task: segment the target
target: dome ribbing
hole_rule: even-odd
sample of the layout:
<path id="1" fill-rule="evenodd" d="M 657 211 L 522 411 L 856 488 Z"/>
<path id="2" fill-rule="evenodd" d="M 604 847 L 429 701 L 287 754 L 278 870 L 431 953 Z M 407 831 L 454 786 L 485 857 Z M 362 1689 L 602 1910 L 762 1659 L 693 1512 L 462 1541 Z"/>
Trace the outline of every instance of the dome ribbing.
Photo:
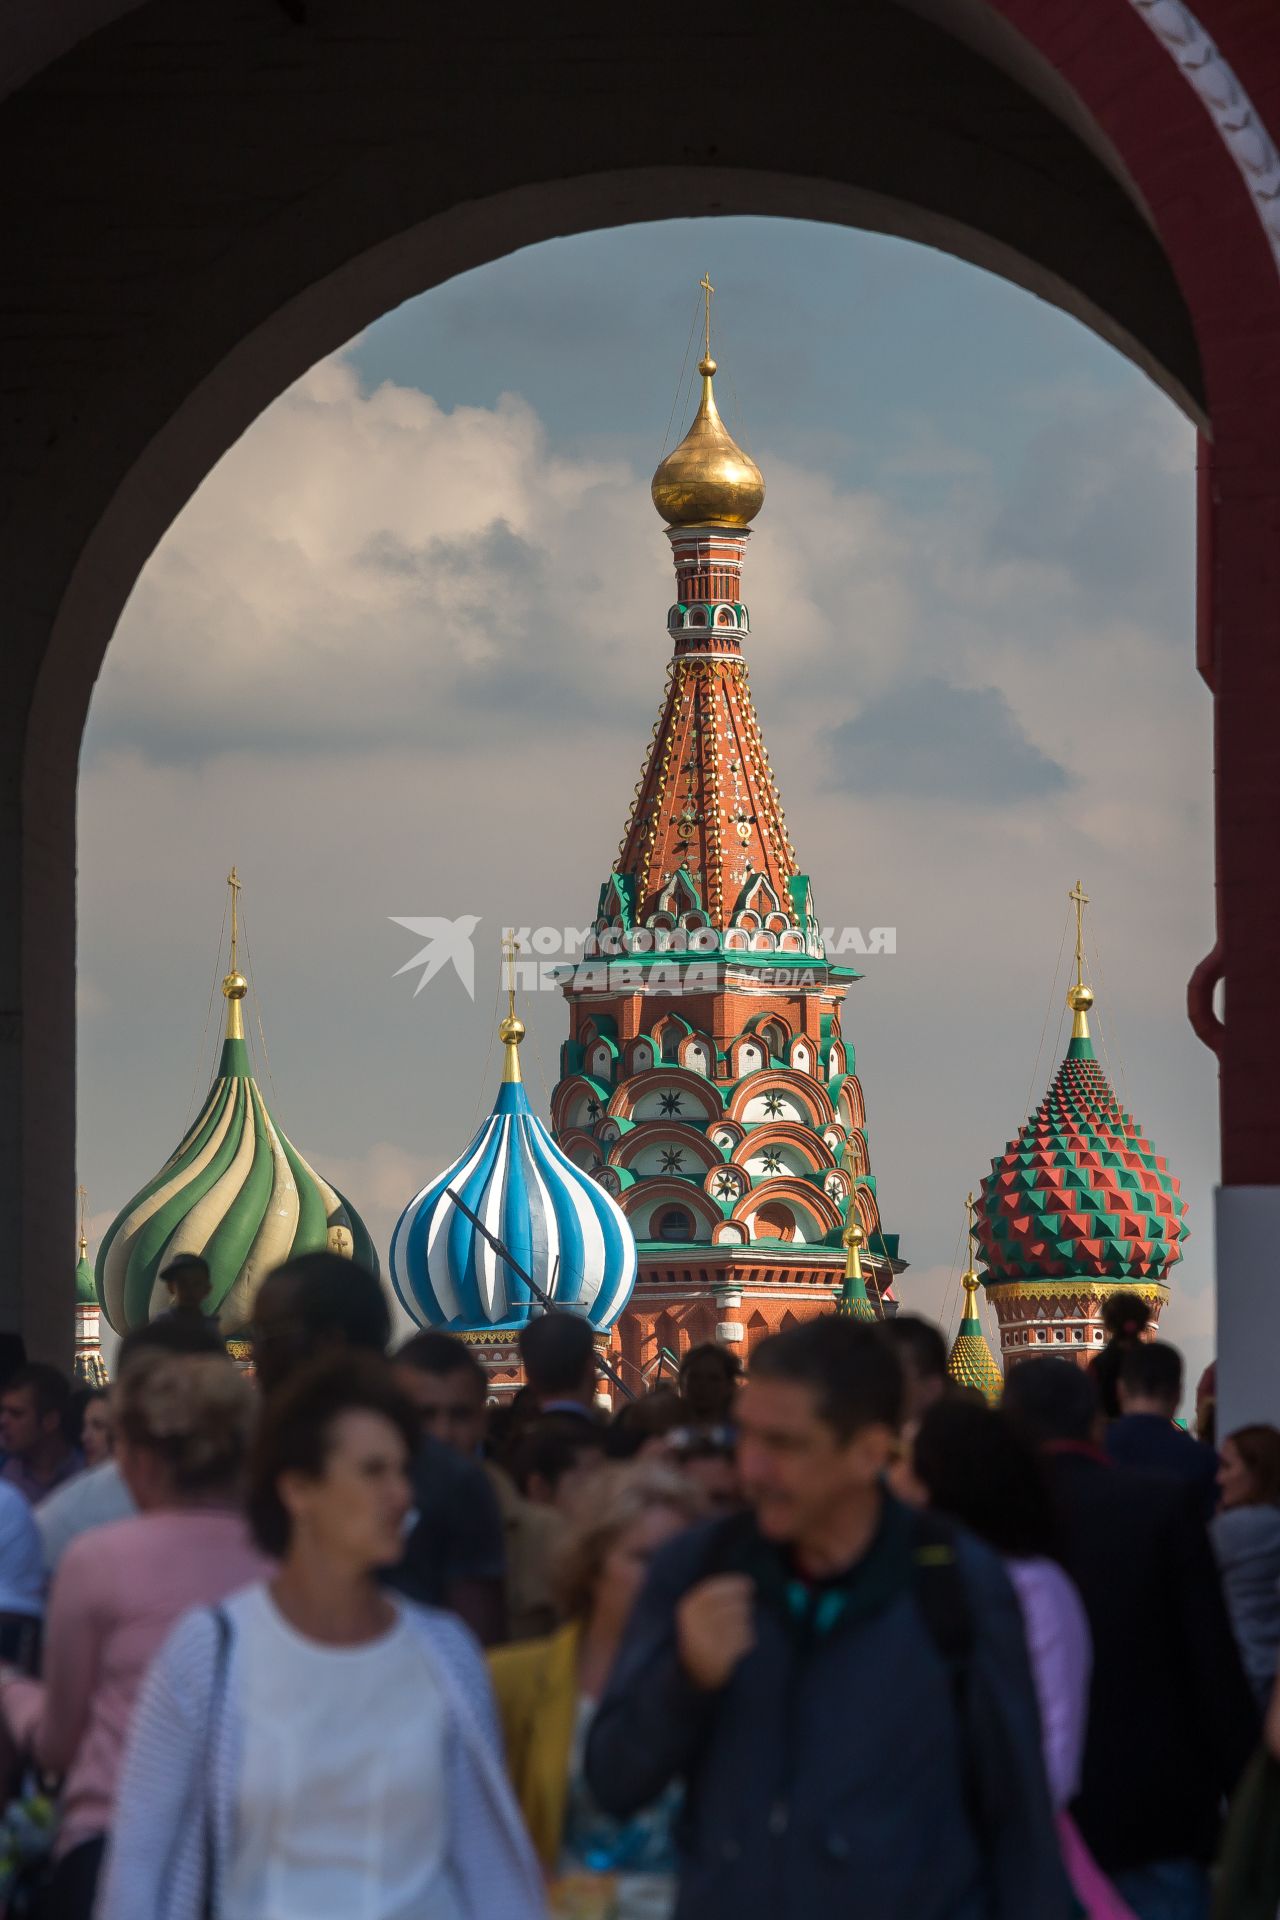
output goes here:
<path id="1" fill-rule="evenodd" d="M 207 1261 L 212 1285 L 205 1310 L 219 1319 L 220 1330 L 230 1338 L 249 1328 L 257 1288 L 269 1270 L 294 1256 L 327 1249 L 347 1255 L 377 1273 L 378 1259 L 364 1222 L 339 1192 L 314 1171 L 274 1120 L 254 1079 L 244 1037 L 241 1005 L 248 985 L 235 963 L 236 922 L 232 915 L 232 966 L 221 987 L 227 1003 L 226 1030 L 217 1073 L 194 1124 L 163 1166 L 117 1216 L 100 1244 L 96 1273 L 97 1295 L 112 1327 L 121 1334 L 143 1324 L 171 1304 L 159 1273 L 177 1253 L 194 1253 Z"/>
<path id="2" fill-rule="evenodd" d="M 461 1332 L 515 1332 L 541 1310 L 540 1303 L 470 1216 L 475 1215 L 555 1305 L 582 1313 L 601 1332 L 611 1327 L 631 1295 L 637 1268 L 636 1240 L 613 1197 L 561 1153 L 543 1122 L 533 1113 L 520 1076 L 517 1050 L 525 1028 L 511 1014 L 500 1029 L 506 1050 L 504 1077 L 493 1111 L 460 1158 L 422 1189 L 404 1210 L 393 1235 L 390 1258 L 393 1285 L 405 1309 L 418 1324 Z"/>

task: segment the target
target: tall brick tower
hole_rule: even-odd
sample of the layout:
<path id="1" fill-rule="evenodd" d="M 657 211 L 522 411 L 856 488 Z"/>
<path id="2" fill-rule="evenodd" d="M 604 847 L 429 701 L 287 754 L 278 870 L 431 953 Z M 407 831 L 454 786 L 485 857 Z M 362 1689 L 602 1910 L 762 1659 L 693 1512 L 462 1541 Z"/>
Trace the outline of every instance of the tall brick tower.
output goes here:
<path id="1" fill-rule="evenodd" d="M 1153 1331 L 1168 1295 L 1167 1270 L 1182 1257 L 1186 1208 L 1176 1177 L 1117 1098 L 1095 1053 L 1088 1018 L 1095 997 L 1083 978 L 1083 909 L 1088 899 L 1078 881 L 1070 897 L 1076 906 L 1076 977 L 1066 996 L 1074 1028 L 1066 1055 L 1041 1102 L 984 1177 L 974 1228 L 985 1270 L 983 1280 L 999 1321 L 1004 1369 L 1034 1354 L 1052 1353 L 1086 1366 L 1104 1341 L 1100 1310 L 1108 1294 L 1121 1289 L 1139 1294 L 1151 1304 Z"/>
<path id="2" fill-rule="evenodd" d="M 616 862 L 603 888 L 582 963 L 564 983 L 571 1024 L 552 1101 L 553 1128 L 564 1153 L 607 1187 L 628 1215 L 639 1246 L 639 1281 L 614 1335 L 625 1377 L 636 1386 L 693 1343 L 716 1338 L 746 1356 L 755 1340 L 790 1320 L 833 1309 L 845 1276 L 844 1229 L 857 1222 L 867 1235 L 861 1263 L 873 1312 L 891 1309 L 898 1240 L 882 1231 L 853 1047 L 842 1029 L 842 1002 L 858 974 L 827 959 L 807 876 L 798 869 L 750 692 L 743 644 L 750 627 L 740 578 L 751 524 L 764 500 L 764 479 L 721 421 L 714 395 L 708 281 L 701 401 L 689 432 L 654 474 L 652 494 L 673 549 L 678 594 L 666 621 L 673 650 L 661 709 Z"/>

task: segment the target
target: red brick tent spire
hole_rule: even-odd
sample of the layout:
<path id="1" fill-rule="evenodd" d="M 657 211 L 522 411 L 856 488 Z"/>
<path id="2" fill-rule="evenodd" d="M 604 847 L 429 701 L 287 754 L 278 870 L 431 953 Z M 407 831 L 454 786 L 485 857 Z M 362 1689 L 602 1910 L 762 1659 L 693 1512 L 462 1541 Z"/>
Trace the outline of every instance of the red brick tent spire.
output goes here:
<path id="1" fill-rule="evenodd" d="M 1100 1306 L 1110 1292 L 1122 1287 L 1151 1301 L 1154 1325 L 1168 1296 L 1167 1272 L 1182 1255 L 1186 1209 L 1177 1179 L 1118 1100 L 1094 1052 L 1087 1015 L 1095 997 L 1083 981 L 1082 912 L 1087 900 L 1078 881 L 1071 895 L 1077 910 L 1076 979 L 1066 998 L 1075 1020 L 1068 1050 L 1043 1100 L 985 1177 L 975 1229 L 985 1267 L 984 1282 L 999 1319 L 1005 1368 L 1032 1353 L 1054 1351 L 1085 1365 L 1102 1342 Z"/>
<path id="2" fill-rule="evenodd" d="M 784 818 L 749 688 L 742 644 L 750 624 L 740 581 L 749 528 L 765 497 L 761 472 L 730 436 L 716 407 L 708 318 L 700 403 L 689 433 L 657 469 L 651 489 L 675 557 L 677 596 L 666 621 L 673 648 L 664 698 L 615 867 L 603 889 L 583 962 L 565 985 L 571 1025 L 551 1109 L 562 1148 L 618 1197 L 639 1242 L 639 1281 L 619 1328 L 621 1358 L 633 1385 L 660 1366 L 662 1352 L 715 1337 L 742 1350 L 788 1318 L 831 1309 L 844 1283 L 844 1231 L 855 1222 L 867 1237 L 862 1259 L 869 1312 L 879 1316 L 898 1261 L 896 1237 L 882 1233 L 852 1046 L 841 1030 L 842 1003 L 857 974 L 829 960 Z"/>

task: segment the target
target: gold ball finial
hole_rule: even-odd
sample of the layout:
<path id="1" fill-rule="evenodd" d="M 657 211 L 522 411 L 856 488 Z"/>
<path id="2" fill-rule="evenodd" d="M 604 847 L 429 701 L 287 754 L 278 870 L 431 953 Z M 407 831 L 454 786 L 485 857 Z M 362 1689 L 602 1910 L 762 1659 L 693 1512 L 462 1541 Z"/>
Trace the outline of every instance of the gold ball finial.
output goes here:
<path id="1" fill-rule="evenodd" d="M 866 1232 L 861 1223 L 855 1221 L 846 1227 L 842 1236 L 842 1243 L 846 1249 L 861 1248 L 865 1246 L 867 1237 Z"/>
<path id="2" fill-rule="evenodd" d="M 704 387 L 696 416 L 684 438 L 659 465 L 650 484 L 654 506 L 669 527 L 717 526 L 744 530 L 759 513 L 765 498 L 765 484 L 758 465 L 734 442 L 718 411 L 712 385 L 717 364 L 708 352 L 698 365 Z"/>
<path id="3" fill-rule="evenodd" d="M 526 1030 L 525 1024 L 516 1015 L 510 1015 L 502 1020 L 499 1027 L 499 1037 L 503 1044 L 512 1044 L 519 1045 L 525 1036 Z"/>
<path id="4" fill-rule="evenodd" d="M 1093 1006 L 1095 997 L 1091 989 L 1082 983 L 1075 983 L 1068 989 L 1066 1000 L 1067 1007 L 1074 1013 L 1087 1013 Z"/>
<path id="5" fill-rule="evenodd" d="M 240 1000 L 246 996 L 248 989 L 248 982 L 244 975 L 237 970 L 233 970 L 224 977 L 221 990 L 225 998 L 229 1000 Z"/>

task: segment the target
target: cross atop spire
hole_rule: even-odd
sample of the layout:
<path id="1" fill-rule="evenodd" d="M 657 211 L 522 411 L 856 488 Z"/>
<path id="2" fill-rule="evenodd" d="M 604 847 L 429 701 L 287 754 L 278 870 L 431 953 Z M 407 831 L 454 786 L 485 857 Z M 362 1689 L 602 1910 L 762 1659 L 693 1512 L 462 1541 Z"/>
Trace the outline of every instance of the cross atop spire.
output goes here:
<path id="1" fill-rule="evenodd" d="M 517 948 L 513 930 L 509 928 L 503 933 L 502 956 L 506 980 L 507 1014 L 499 1024 L 499 1036 L 505 1047 L 503 1081 L 507 1084 L 519 1084 L 522 1079 L 518 1053 L 519 1046 L 527 1029 L 515 1012 L 515 964 Z"/>
<path id="2" fill-rule="evenodd" d="M 1095 996 L 1083 981 L 1083 910 L 1089 903 L 1089 898 L 1083 889 L 1082 883 L 1078 878 L 1068 897 L 1074 903 L 1076 912 L 1076 937 L 1075 954 L 1076 980 L 1067 992 L 1067 1006 L 1074 1014 L 1072 1041 L 1090 1039 L 1087 1015 Z"/>
<path id="3" fill-rule="evenodd" d="M 231 897 L 231 924 L 230 971 L 234 973 L 237 969 L 238 939 L 238 894 L 241 889 L 236 866 L 233 865 L 227 879 Z"/>
<path id="4" fill-rule="evenodd" d="M 227 1010 L 226 1039 L 231 1040 L 244 1040 L 242 1008 L 241 1004 L 248 990 L 248 982 L 238 966 L 238 895 L 241 889 L 237 869 L 234 864 L 226 878 L 230 892 L 230 968 L 222 982 L 222 992 L 228 1004 Z"/>
<path id="5" fill-rule="evenodd" d="M 710 344 L 710 310 L 711 300 L 715 290 L 708 273 L 704 273 L 699 284 L 704 293 L 705 301 L 704 332 L 704 358 L 709 361 L 711 357 Z"/>
<path id="6" fill-rule="evenodd" d="M 1089 902 L 1089 898 L 1084 891 L 1081 882 L 1078 878 L 1068 897 L 1076 906 L 1076 944 L 1075 953 L 1077 976 L 1077 984 L 1083 984 L 1082 972 L 1083 956 L 1083 909 Z"/>
<path id="7" fill-rule="evenodd" d="M 79 1206 L 79 1252 L 82 1259 L 87 1256 L 87 1245 L 86 1220 L 88 1196 L 86 1186 L 80 1185 L 76 1190 Z"/>

